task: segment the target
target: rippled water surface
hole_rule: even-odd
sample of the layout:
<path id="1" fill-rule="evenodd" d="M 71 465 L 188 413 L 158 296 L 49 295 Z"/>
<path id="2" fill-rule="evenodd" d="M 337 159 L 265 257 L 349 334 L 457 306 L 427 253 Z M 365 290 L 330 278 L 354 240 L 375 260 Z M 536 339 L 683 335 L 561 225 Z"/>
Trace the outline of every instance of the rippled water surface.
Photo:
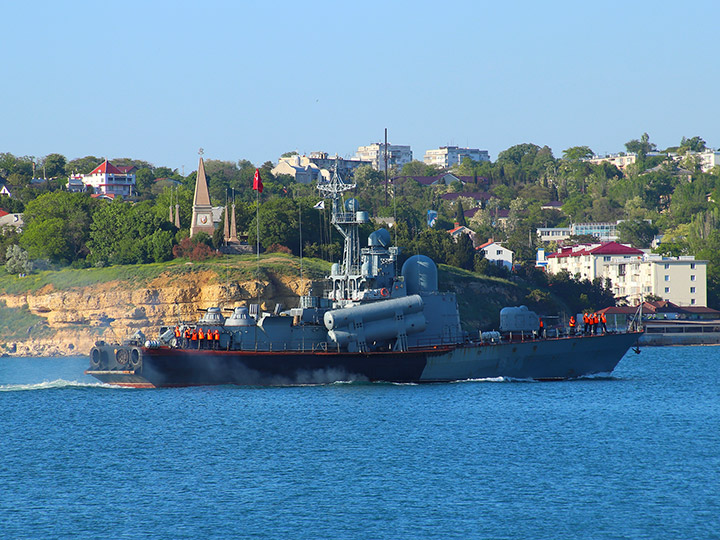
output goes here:
<path id="1" fill-rule="evenodd" d="M 82 373 L 88 359 L 0 359 L 0 538 L 305 538 L 310 539 L 485 538 L 516 539 L 601 538 L 720 539 L 720 347 L 646 348 L 641 355 L 628 354 L 611 378 L 549 383 L 486 381 L 428 385 L 348 384 L 286 388 L 227 387 L 142 390 L 107 388 Z"/>

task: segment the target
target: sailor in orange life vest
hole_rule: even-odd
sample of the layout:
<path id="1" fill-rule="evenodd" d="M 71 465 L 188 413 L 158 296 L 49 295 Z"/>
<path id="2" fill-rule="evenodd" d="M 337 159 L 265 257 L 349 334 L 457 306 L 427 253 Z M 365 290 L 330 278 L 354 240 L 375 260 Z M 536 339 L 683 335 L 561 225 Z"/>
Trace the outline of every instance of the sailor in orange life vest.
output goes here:
<path id="1" fill-rule="evenodd" d="M 539 317 L 539 330 L 538 334 L 540 338 L 544 337 L 544 325 L 543 321 L 541 317 Z"/>
<path id="2" fill-rule="evenodd" d="M 584 325 L 583 332 L 584 334 L 588 334 L 590 329 L 590 319 L 587 312 L 583 312 L 583 321 Z"/>
<path id="3" fill-rule="evenodd" d="M 603 311 L 600 315 L 600 321 L 602 328 L 602 332 L 603 334 L 607 333 L 607 329 L 606 324 L 607 321 L 606 316 L 604 312 Z"/>
<path id="4" fill-rule="evenodd" d="M 576 320 L 573 314 L 570 318 L 569 321 L 569 331 L 570 335 L 574 335 L 575 334 Z"/>
<path id="5" fill-rule="evenodd" d="M 202 344 L 205 338 L 205 335 L 203 330 L 201 329 L 203 328 L 199 328 L 198 331 L 198 349 L 202 348 Z"/>
<path id="6" fill-rule="evenodd" d="M 593 334 L 598 334 L 599 332 L 599 317 L 596 311 L 592 316 L 592 321 L 591 323 L 593 331 Z"/>

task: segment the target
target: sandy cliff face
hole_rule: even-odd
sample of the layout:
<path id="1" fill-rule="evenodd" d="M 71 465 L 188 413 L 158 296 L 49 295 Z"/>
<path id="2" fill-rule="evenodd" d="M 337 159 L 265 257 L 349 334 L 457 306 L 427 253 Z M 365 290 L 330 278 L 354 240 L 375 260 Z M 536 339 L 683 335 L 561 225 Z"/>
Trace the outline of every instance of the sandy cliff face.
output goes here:
<path id="1" fill-rule="evenodd" d="M 125 282 L 112 282 L 66 291 L 56 291 L 50 285 L 38 291 L 16 295 L 0 295 L 0 301 L 4 301 L 8 307 L 26 307 L 33 313 L 43 318 L 44 322 L 29 328 L 27 339 L 15 340 L 5 345 L 15 356 L 54 356 L 87 354 L 96 340 L 116 341 L 140 329 L 149 338 L 155 337 L 161 325 L 173 324 L 179 320 L 194 321 L 200 316 L 199 310 L 214 306 L 231 308 L 246 303 L 256 303 L 259 297 L 262 310 L 271 311 L 278 302 L 287 307 L 295 307 L 299 295 L 304 293 L 310 281 L 282 276 L 273 276 L 266 282 L 220 283 L 212 272 L 199 272 L 180 277 L 163 275 L 142 287 L 135 288 Z"/>

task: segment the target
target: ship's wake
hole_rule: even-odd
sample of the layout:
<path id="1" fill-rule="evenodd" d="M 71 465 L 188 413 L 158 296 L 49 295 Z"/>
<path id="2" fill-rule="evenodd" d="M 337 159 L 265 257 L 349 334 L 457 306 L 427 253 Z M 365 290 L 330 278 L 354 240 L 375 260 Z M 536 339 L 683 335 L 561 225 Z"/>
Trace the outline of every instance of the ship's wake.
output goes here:
<path id="1" fill-rule="evenodd" d="M 0 385 L 0 392 L 29 391 L 73 388 L 96 388 L 119 389 L 120 387 L 98 382 L 99 383 L 90 383 L 75 381 L 70 381 L 62 379 L 58 379 L 53 381 L 44 381 L 39 383 L 27 384 L 16 384 Z"/>

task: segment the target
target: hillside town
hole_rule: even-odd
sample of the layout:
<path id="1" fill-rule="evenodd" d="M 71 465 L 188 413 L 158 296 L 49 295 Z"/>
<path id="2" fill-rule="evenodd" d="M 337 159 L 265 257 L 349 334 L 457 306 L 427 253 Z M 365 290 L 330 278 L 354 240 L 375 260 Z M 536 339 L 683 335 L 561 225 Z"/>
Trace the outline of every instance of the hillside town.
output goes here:
<path id="1" fill-rule="evenodd" d="M 322 151 L 308 153 L 288 152 L 258 167 L 245 160 L 230 162 L 204 159 L 201 149 L 197 170 L 187 176 L 137 160 L 86 157 L 69 161 L 57 153 L 39 159 L 0 154 L 0 258 L 7 273 L 25 275 L 34 269 L 156 262 L 201 253 L 249 253 L 278 250 L 330 259 L 337 254 L 337 243 L 314 204 L 314 187 L 338 175 L 357 186 L 354 193 L 376 217 L 376 224 L 407 238 L 416 250 L 440 232 L 449 242 L 432 254 L 443 262 L 485 274 L 509 277 L 522 266 L 599 285 L 611 293 L 617 305 L 635 306 L 645 302 L 663 301 L 676 306 L 697 308 L 718 305 L 718 263 L 707 255 L 716 236 L 720 236 L 716 192 L 720 182 L 720 151 L 709 149 L 701 138 L 683 139 L 680 145 L 659 152 L 647 135 L 626 143 L 627 152 L 598 157 L 587 147 L 571 147 L 557 160 L 549 148 L 525 143 L 503 151 L 493 163 L 487 150 L 446 145 L 425 151 L 422 160 L 415 160 L 410 146 L 380 142 L 360 146 L 350 158 Z M 76 243 L 53 248 L 52 219 L 70 220 L 80 211 Z M 107 230 L 128 219 L 145 222 L 132 247 L 122 229 Z M 287 217 L 290 206 L 308 214 L 302 245 L 297 246 L 298 217 Z M 277 219 L 286 222 L 285 230 L 261 230 Z M 87 198 L 89 203 L 68 202 L 71 196 Z M 60 226 L 63 235 L 74 227 Z"/>

